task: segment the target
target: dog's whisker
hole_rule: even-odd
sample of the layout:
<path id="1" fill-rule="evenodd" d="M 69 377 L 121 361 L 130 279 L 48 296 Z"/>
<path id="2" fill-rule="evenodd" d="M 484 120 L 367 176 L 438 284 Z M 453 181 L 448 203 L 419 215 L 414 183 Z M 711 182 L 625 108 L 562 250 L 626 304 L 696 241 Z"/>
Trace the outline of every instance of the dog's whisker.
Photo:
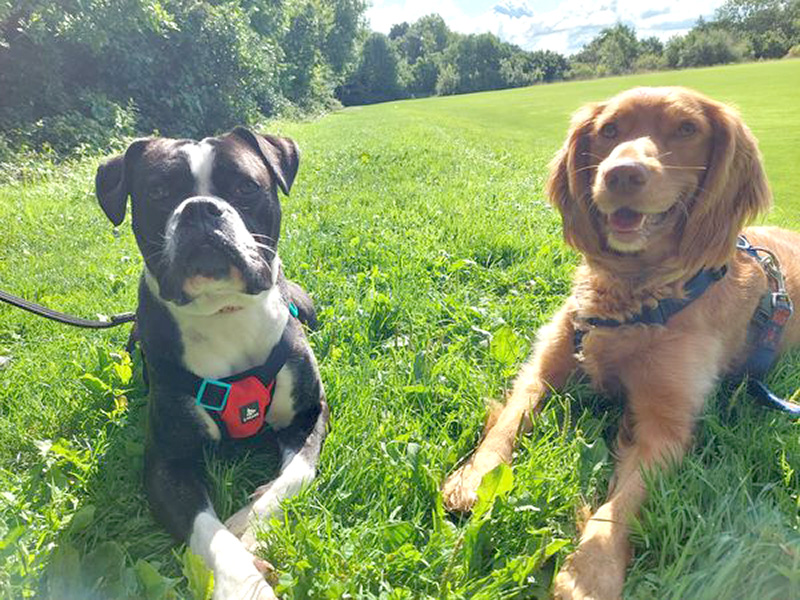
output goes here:
<path id="1" fill-rule="evenodd" d="M 259 238 L 263 239 L 268 242 L 275 243 L 276 243 L 276 241 L 273 237 L 264 234 L 252 233 L 252 231 L 250 235 L 254 238 Z"/>
<path id="2" fill-rule="evenodd" d="M 152 259 L 163 259 L 164 255 L 164 251 L 162 249 L 158 249 L 146 255 L 143 255 L 143 259 L 146 261 Z"/>
<path id="3" fill-rule="evenodd" d="M 276 255 L 276 251 L 272 248 L 271 247 L 256 243 L 255 245 L 259 248 L 270 253 L 272 258 Z M 263 261 L 263 258 L 259 253 L 258 256 L 262 258 Z"/>

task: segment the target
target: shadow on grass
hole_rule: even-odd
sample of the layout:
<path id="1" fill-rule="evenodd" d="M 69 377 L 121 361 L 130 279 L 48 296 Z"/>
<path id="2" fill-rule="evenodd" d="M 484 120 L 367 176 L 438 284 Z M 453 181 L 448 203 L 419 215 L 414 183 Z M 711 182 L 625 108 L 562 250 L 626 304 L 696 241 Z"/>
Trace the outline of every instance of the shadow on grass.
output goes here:
<path id="1" fill-rule="evenodd" d="M 54 543 L 37 596 L 53 600 L 88 600 L 204 598 L 207 592 L 198 590 L 192 583 L 194 564 L 189 564 L 185 546 L 177 544 L 156 521 L 150 512 L 143 485 L 143 462 L 147 409 L 147 394 L 142 375 L 143 366 L 137 350 L 133 363 L 127 362 L 127 354 L 111 355 L 108 362 L 101 360 L 98 368 L 84 377 L 95 389 L 97 402 L 87 410 L 100 410 L 109 419 L 98 437 L 102 446 L 82 486 L 81 499 L 69 524 L 60 533 Z M 278 465 L 277 446 L 267 444 L 261 438 L 261 449 L 247 443 L 233 452 L 209 451 L 205 456 L 211 497 L 218 514 L 225 518 L 245 503 L 249 492 L 272 476 Z M 127 382 L 119 380 L 120 365 L 131 364 L 131 373 L 124 391 L 116 386 Z M 109 393 L 113 409 L 103 409 L 109 406 Z"/>

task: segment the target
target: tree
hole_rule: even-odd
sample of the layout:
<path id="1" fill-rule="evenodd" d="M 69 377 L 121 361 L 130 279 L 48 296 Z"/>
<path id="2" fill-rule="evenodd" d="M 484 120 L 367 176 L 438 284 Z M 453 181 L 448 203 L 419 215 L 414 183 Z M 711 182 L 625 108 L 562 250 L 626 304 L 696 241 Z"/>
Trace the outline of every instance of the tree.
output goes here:
<path id="1" fill-rule="evenodd" d="M 641 51 L 634 28 L 618 22 L 614 27 L 604 29 L 573 58 L 574 62 L 592 65 L 595 69 L 596 74 L 608 75 L 626 73 L 632 71 L 636 59 Z"/>
<path id="2" fill-rule="evenodd" d="M 502 60 L 510 55 L 507 45 L 503 45 L 497 37 L 489 33 L 459 36 L 454 43 L 450 44 L 445 52 L 444 61 L 455 68 L 458 79 L 458 93 L 498 89 L 503 88 L 503 80 L 501 74 L 501 66 Z"/>
<path id="3" fill-rule="evenodd" d="M 0 130 L 7 143 L 54 147 L 64 153 L 78 145 L 103 146 L 119 136 L 156 131 L 169 135 L 192 137 L 213 134 L 237 124 L 254 123 L 292 104 L 307 109 L 333 101 L 333 89 L 355 65 L 356 42 L 360 36 L 365 0 L 222 0 L 186 2 L 182 0 L 76 0 L 57 2 L 50 0 L 8 0 L 0 3 Z"/>
<path id="4" fill-rule="evenodd" d="M 442 59 L 442 53 L 448 45 L 452 35 L 442 18 L 437 13 L 422 17 L 412 24 L 404 23 L 392 27 L 389 35 L 400 57 L 405 62 L 406 68 L 401 64 L 401 79 L 406 85 L 407 92 L 415 96 L 423 96 L 435 93 L 436 84 Z"/>
<path id="5" fill-rule="evenodd" d="M 562 55 L 553 51 L 548 50 L 542 51 L 532 51 L 531 56 L 534 63 L 542 71 L 543 77 L 543 81 L 550 82 L 564 79 L 569 69 L 569 61 Z"/>
<path id="6" fill-rule="evenodd" d="M 653 36 L 646 38 L 639 41 L 639 54 L 650 54 L 658 56 L 662 55 L 664 50 L 664 45 L 659 38 Z"/>
<path id="7" fill-rule="evenodd" d="M 791 46 L 800 42 L 800 0 L 727 0 L 716 12 L 716 25 L 738 36 L 744 36 L 748 41 L 756 58 L 777 58 L 785 55 Z"/>
<path id="8" fill-rule="evenodd" d="M 382 34 L 373 32 L 364 42 L 358 67 L 352 76 L 339 92 L 339 96 L 343 103 L 348 105 L 357 104 L 367 104 L 395 99 L 401 96 L 401 88 L 399 80 L 398 55 L 388 37 Z"/>

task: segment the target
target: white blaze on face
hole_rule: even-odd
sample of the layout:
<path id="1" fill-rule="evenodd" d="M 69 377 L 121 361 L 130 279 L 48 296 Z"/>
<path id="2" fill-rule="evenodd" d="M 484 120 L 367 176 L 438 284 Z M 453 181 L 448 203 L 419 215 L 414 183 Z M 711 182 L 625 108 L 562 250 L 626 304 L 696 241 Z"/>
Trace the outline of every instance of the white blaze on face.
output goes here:
<path id="1" fill-rule="evenodd" d="M 212 188 L 212 174 L 215 150 L 213 146 L 205 140 L 195 143 L 189 143 L 181 147 L 181 151 L 186 157 L 195 181 L 195 195 L 200 196 L 210 196 Z"/>

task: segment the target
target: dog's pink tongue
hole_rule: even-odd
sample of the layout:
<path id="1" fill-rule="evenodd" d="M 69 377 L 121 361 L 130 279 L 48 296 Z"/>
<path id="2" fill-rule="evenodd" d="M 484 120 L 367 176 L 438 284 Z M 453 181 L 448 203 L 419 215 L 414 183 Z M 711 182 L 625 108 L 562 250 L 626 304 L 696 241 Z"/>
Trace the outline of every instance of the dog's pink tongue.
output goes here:
<path id="1" fill-rule="evenodd" d="M 645 216 L 644 214 L 638 212 L 628 208 L 623 208 L 616 211 L 610 215 L 609 220 L 610 224 L 615 231 L 622 232 L 629 232 L 637 230 L 642 226 Z"/>

